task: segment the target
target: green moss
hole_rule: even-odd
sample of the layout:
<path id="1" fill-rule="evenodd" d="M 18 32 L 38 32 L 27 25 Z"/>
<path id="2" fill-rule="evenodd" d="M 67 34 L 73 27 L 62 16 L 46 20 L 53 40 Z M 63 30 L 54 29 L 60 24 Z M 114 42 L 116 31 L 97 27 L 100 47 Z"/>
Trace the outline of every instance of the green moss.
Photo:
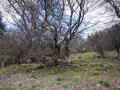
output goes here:
<path id="1" fill-rule="evenodd" d="M 25 73 L 24 72 L 26 71 L 27 67 L 26 65 L 22 64 L 18 66 L 18 68 L 19 72 Z"/>
<path id="2" fill-rule="evenodd" d="M 1 76 L 13 73 L 24 73 L 32 71 L 30 70 L 35 70 L 41 65 L 39 64 L 21 64 L 19 65 L 15 65 L 9 66 L 6 68 L 1 69 L 0 72 L 0 76 Z"/>

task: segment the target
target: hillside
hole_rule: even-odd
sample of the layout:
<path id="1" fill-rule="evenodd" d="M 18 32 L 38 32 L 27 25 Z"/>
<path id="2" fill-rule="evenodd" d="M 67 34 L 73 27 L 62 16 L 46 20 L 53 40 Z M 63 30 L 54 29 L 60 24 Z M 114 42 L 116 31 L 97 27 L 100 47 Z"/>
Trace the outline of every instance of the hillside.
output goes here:
<path id="1" fill-rule="evenodd" d="M 6 90 L 120 90 L 120 61 L 113 58 L 106 58 L 102 59 L 97 57 L 99 55 L 93 52 L 91 52 L 89 53 L 72 55 L 70 56 L 73 58 L 72 65 L 68 65 L 64 63 L 60 62 L 60 65 L 58 65 L 54 67 L 45 67 L 43 68 L 44 65 L 36 64 L 27 64 L 15 65 L 0 69 L 0 88 Z M 106 56 L 111 56 L 112 53 L 113 57 L 116 56 L 115 52 L 106 52 Z"/>

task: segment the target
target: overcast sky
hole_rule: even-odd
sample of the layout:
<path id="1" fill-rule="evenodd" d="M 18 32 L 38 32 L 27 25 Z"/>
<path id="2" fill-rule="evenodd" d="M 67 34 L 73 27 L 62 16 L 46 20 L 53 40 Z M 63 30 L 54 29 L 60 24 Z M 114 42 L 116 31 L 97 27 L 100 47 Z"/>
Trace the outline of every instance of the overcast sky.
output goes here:
<path id="1" fill-rule="evenodd" d="M 90 30 L 85 33 L 91 33 L 97 30 L 104 30 L 106 28 L 111 27 L 112 24 L 108 22 L 114 21 L 112 20 L 116 21 L 120 21 L 120 19 L 116 18 L 118 17 L 113 16 L 115 17 L 112 16 L 116 14 L 111 13 L 113 12 L 107 11 L 105 7 L 101 7 L 96 9 L 95 9 L 91 11 L 88 13 L 87 14 L 85 17 L 86 22 L 97 23 L 99 23 L 94 27 L 93 27 L 90 29 L 88 29 Z M 12 25 L 9 24 L 10 21 L 11 23 L 14 22 L 13 20 L 8 13 L 7 13 L 3 10 L 3 6 L 7 3 L 6 2 L 5 0 L 0 0 L 0 11 L 2 11 L 4 19 L 3 17 L 3 21 L 7 24 L 7 26 L 9 29 Z M 69 10 L 65 12 L 69 14 L 70 13 Z"/>

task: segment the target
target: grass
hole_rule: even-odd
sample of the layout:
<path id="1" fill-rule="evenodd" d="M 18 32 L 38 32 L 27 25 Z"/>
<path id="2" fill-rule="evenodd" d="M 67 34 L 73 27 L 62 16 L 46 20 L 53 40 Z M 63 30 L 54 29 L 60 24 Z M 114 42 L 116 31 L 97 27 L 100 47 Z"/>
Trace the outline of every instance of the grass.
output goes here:
<path id="1" fill-rule="evenodd" d="M 115 88 L 120 88 L 118 87 L 120 84 L 118 80 L 120 80 L 120 61 L 116 60 L 106 59 L 108 58 L 100 59 L 97 58 L 98 54 L 94 52 L 89 52 L 91 53 L 79 54 L 75 55 L 71 55 L 71 57 L 75 56 L 72 60 L 72 65 L 70 66 L 64 63 L 62 63 L 59 65 L 55 67 L 39 69 L 37 68 L 41 65 L 37 64 L 27 64 L 15 65 L 4 68 L 0 70 L 0 73 L 1 77 L 7 76 L 6 75 L 11 73 L 13 75 L 9 78 L 5 79 L 4 84 L 4 85 L 9 86 L 14 85 L 19 86 L 20 89 L 25 90 L 85 90 L 83 89 L 90 90 L 105 90 L 107 87 L 108 89 L 114 87 L 112 86 L 113 84 Z M 108 51 L 110 52 L 106 52 L 106 55 L 113 55 L 113 50 L 112 52 Z M 13 73 L 16 69 L 16 73 L 14 75 Z M 114 56 L 116 55 L 115 53 Z M 80 57 L 82 58 L 77 58 Z"/>
<path id="2" fill-rule="evenodd" d="M 19 65 L 13 65 L 6 68 L 6 67 L 2 69 L 0 69 L 0 76 L 1 76 L 13 73 L 21 73 L 32 72 L 33 71 L 41 65 L 39 64 L 23 64 Z"/>
<path id="3" fill-rule="evenodd" d="M 59 76 L 57 79 L 57 81 L 64 81 L 66 79 L 62 76 Z"/>
<path id="4" fill-rule="evenodd" d="M 108 81 L 105 81 L 101 80 L 100 83 L 101 85 L 107 87 L 111 86 Z"/>
<path id="5" fill-rule="evenodd" d="M 105 51 L 105 55 L 113 56 L 117 56 L 117 52 L 115 51 Z"/>

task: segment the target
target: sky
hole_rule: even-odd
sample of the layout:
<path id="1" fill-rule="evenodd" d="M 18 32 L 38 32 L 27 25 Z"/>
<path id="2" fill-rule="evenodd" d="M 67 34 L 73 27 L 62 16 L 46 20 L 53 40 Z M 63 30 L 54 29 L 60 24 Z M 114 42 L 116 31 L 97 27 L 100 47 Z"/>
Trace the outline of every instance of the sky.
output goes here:
<path id="1" fill-rule="evenodd" d="M 85 15 L 85 21 L 87 22 L 89 22 L 96 25 L 93 27 L 88 29 L 84 34 L 85 37 L 87 37 L 87 35 L 99 30 L 105 30 L 103 29 L 108 28 L 112 26 L 113 24 L 114 23 L 109 23 L 114 20 L 115 21 L 120 21 L 120 19 L 119 19 L 115 16 L 113 17 L 114 14 L 112 12 L 114 11 L 111 12 L 107 10 L 106 9 L 106 8 L 102 6 L 102 7 L 97 8 L 93 10 L 92 10 Z M 14 22 L 12 18 L 9 14 L 4 11 L 3 7 L 6 3 L 6 0 L 0 0 L 0 11 L 2 11 L 3 15 L 3 20 L 6 24 L 7 28 L 11 28 L 12 26 L 9 22 L 13 23 Z M 69 16 L 70 11 L 68 10 L 66 10 L 66 12 Z M 95 24 L 96 22 L 98 24 Z"/>

